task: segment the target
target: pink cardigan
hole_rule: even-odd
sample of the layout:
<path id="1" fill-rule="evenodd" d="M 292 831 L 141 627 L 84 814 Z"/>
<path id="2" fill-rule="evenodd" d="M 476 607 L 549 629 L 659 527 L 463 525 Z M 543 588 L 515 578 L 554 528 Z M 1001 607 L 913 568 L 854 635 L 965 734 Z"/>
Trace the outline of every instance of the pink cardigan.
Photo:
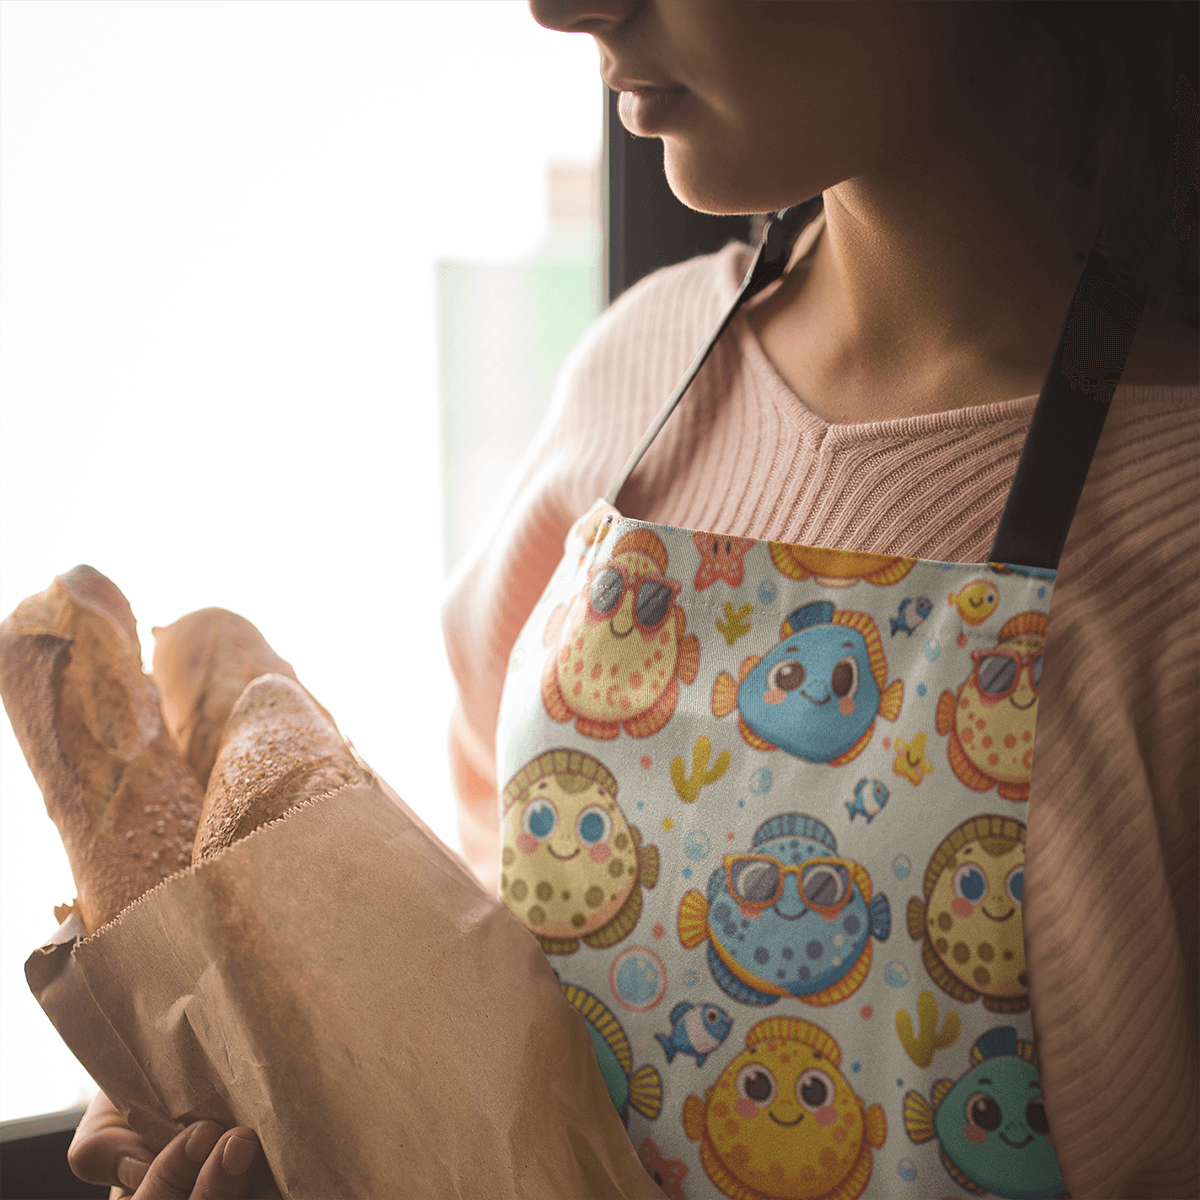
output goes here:
<path id="1" fill-rule="evenodd" d="M 1200 787 L 1200 385 L 1118 387 L 1065 550 L 1052 602 L 1028 821 L 1025 922 L 1032 1007 L 1043 1087 L 1063 1176 L 1073 1197 L 1191 1197 L 1200 1194 L 1198 1026 L 1198 791 Z M 637 471 L 621 500 L 626 515 L 687 528 L 947 561 L 985 561 L 1037 397 L 886 421 L 831 425 L 811 412 L 780 378 L 745 321 L 737 318 Z M 659 271 L 622 296 L 576 347 L 563 370 L 550 413 L 488 528 L 450 582 L 442 622 L 460 699 L 449 739 L 465 853 L 487 886 L 498 887 L 499 825 L 493 736 L 510 648 L 560 558 L 567 528 L 603 493 L 736 290 L 752 252 L 732 243 L 725 250 Z"/>

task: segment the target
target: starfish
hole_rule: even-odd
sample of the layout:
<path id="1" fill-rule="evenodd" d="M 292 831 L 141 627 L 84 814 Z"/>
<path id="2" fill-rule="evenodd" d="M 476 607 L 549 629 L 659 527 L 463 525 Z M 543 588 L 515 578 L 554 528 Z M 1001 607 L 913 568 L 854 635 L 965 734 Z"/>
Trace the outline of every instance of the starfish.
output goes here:
<path id="1" fill-rule="evenodd" d="M 696 573 L 693 586 L 696 591 L 703 591 L 719 579 L 723 579 L 732 587 L 741 586 L 744 575 L 744 555 L 756 543 L 752 538 L 727 537 L 706 533 L 698 532 L 693 535 L 693 541 L 702 558 Z"/>

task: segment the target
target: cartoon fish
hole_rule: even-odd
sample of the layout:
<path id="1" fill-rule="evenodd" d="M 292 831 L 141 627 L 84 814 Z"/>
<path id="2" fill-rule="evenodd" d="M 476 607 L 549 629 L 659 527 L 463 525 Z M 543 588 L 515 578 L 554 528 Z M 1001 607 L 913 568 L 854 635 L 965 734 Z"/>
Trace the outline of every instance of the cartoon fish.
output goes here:
<path id="1" fill-rule="evenodd" d="M 617 540 L 610 559 L 590 567 L 587 586 L 568 606 L 558 605 L 551 613 L 543 640 L 549 651 L 542 677 L 542 697 L 547 712 L 557 723 L 574 719 L 577 732 L 596 739 L 615 739 L 623 727 L 630 736 L 644 738 L 662 729 L 676 710 L 680 679 L 689 684 L 695 680 L 699 663 L 699 640 L 693 635 L 685 635 L 686 618 L 676 599 L 683 584 L 667 576 L 668 554 L 661 540 L 650 530 L 635 529 Z"/>
<path id="2" fill-rule="evenodd" d="M 926 735 L 924 731 L 918 731 L 909 743 L 897 738 L 894 742 L 896 755 L 893 764 L 893 772 L 908 779 L 915 785 L 919 785 L 925 776 L 933 772 L 935 766 L 926 756 Z"/>
<path id="3" fill-rule="evenodd" d="M 903 599 L 899 607 L 897 617 L 889 618 L 892 637 L 901 631 L 910 636 L 930 614 L 933 608 L 932 602 L 928 597 L 920 596 L 915 601 L 911 597 Z M 912 613 L 908 611 L 909 605 L 913 605 Z"/>
<path id="4" fill-rule="evenodd" d="M 948 735 L 947 758 L 957 778 L 968 788 L 981 792 L 996 787 L 1001 798 L 1027 803 L 1047 619 L 1044 613 L 1032 611 L 1016 615 L 1002 626 L 995 648 L 972 650 L 973 671 L 954 693 L 945 690 L 939 698 L 935 718 L 938 735 Z"/>
<path id="5" fill-rule="evenodd" d="M 841 1053 L 838 1043 L 822 1028 L 795 1017 L 775 1017 L 759 1022 L 748 1031 L 745 1051 L 734 1058 L 702 1099 L 694 1094 L 685 1098 L 682 1115 L 684 1131 L 689 1139 L 700 1142 L 699 1156 L 704 1171 L 722 1193 L 737 1200 L 854 1200 L 864 1192 L 872 1172 L 872 1150 L 883 1147 L 887 1133 L 886 1117 L 881 1104 L 865 1105 L 840 1071 Z"/>
<path id="6" fill-rule="evenodd" d="M 629 1108 L 650 1119 L 657 1118 L 662 1106 L 662 1084 L 660 1075 L 653 1066 L 645 1065 L 634 1071 L 631 1051 L 628 1037 L 613 1014 L 596 996 L 582 988 L 559 981 L 567 999 L 584 1018 L 591 1037 L 599 1066 L 614 1106 L 627 1127 Z"/>
<path id="7" fill-rule="evenodd" d="M 917 559 L 789 544 L 771 541 L 769 548 L 772 560 L 779 571 L 787 577 L 797 580 L 812 578 L 820 585 L 826 587 L 849 587 L 861 581 L 878 586 L 889 586 L 902 580 L 915 566 Z"/>
<path id="8" fill-rule="evenodd" d="M 684 894 L 677 916 L 678 937 L 687 950 L 708 941 L 708 963 L 715 982 L 733 999 L 752 1005 L 771 1005 L 781 997 L 794 997 L 808 1004 L 824 1006 L 842 1001 L 860 987 L 870 969 L 872 940 L 886 941 L 890 933 L 891 911 L 885 895 L 873 896 L 871 879 L 861 864 L 838 856 L 835 837 L 822 822 L 801 813 L 784 813 L 768 819 L 756 831 L 750 853 L 729 855 L 709 879 L 707 899 L 694 889 Z"/>
<path id="9" fill-rule="evenodd" d="M 983 623 L 996 609 L 999 599 L 995 585 L 984 579 L 978 579 L 970 582 L 957 592 L 948 594 L 948 605 L 957 608 L 961 619 L 970 626 L 977 626 Z"/>
<path id="10" fill-rule="evenodd" d="M 714 1005 L 706 1005 L 701 1008 L 685 1001 L 676 1005 L 668 1015 L 672 1026 L 670 1035 L 656 1034 L 656 1040 L 662 1045 L 669 1065 L 677 1053 L 694 1055 L 697 1067 L 703 1065 L 709 1054 L 724 1042 L 732 1026 L 732 1020 L 724 1010 Z"/>
<path id="11" fill-rule="evenodd" d="M 910 1140 L 917 1144 L 936 1138 L 946 1170 L 959 1186 L 975 1194 L 992 1194 L 1010 1200 L 1045 1200 L 1065 1194 L 1065 1187 L 1051 1141 L 1032 1042 L 1019 1039 L 1015 1029 L 1007 1026 L 990 1029 L 977 1039 L 971 1050 L 971 1069 L 958 1080 L 940 1079 L 931 1087 L 931 1104 L 912 1089 L 904 1097 L 904 1126 Z"/>
<path id="12" fill-rule="evenodd" d="M 864 777 L 856 785 L 854 790 L 855 800 L 846 804 L 850 821 L 857 815 L 863 815 L 869 825 L 873 819 L 885 806 L 890 794 L 888 788 L 878 780 L 870 781 L 870 788 L 867 792 L 868 779 Z"/>
<path id="13" fill-rule="evenodd" d="M 501 897 L 506 906 L 534 933 L 546 954 L 575 953 L 581 940 L 593 948 L 608 948 L 626 937 L 636 925 L 642 909 L 642 887 L 654 888 L 659 874 L 658 848 L 642 845 L 639 830 L 628 823 L 616 800 L 617 780 L 597 759 L 572 749 L 554 749 L 536 757 L 520 769 L 504 788 Z"/>
<path id="14" fill-rule="evenodd" d="M 892 722 L 899 716 L 903 695 L 902 680 L 887 683 L 887 664 L 877 626 L 870 615 L 837 609 L 828 601 L 815 601 L 794 610 L 780 627 L 780 644 L 763 656 L 751 656 L 743 661 L 737 683 L 726 671 L 717 674 L 710 703 L 715 716 L 720 717 L 738 709 L 740 734 L 749 745 L 762 750 L 780 748 L 807 761 L 839 766 L 849 762 L 868 746 L 878 715 Z"/>
<path id="15" fill-rule="evenodd" d="M 963 1003 L 973 1003 L 982 995 L 984 1009 L 999 1013 L 1021 1013 L 1029 1008 L 1022 914 L 1023 880 L 1026 825 L 1009 817 L 985 815 L 969 819 L 952 830 L 932 854 L 923 881 L 923 899 L 911 897 L 905 917 L 910 938 L 921 941 L 922 960 L 931 979 L 947 994 Z"/>

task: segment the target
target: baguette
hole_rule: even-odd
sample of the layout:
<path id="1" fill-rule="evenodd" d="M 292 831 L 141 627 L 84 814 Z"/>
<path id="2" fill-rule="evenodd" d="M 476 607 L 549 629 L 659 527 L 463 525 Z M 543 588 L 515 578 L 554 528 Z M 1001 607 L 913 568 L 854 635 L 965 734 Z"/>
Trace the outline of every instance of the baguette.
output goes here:
<path id="1" fill-rule="evenodd" d="M 190 864 L 203 791 L 166 731 L 154 682 L 143 672 L 135 619 L 126 598 L 110 580 L 89 566 L 79 566 L 56 579 L 48 589 L 23 601 L 0 625 L 0 693 L 19 742 L 62 839 L 78 891 L 75 907 L 89 934 L 98 930 L 151 888 Z"/>
<path id="2" fill-rule="evenodd" d="M 220 608 L 207 608 L 184 616 L 167 627 L 155 627 L 152 675 L 158 687 L 167 728 L 202 785 L 207 786 L 226 721 L 240 695 L 252 680 L 267 673 L 297 678 L 291 665 L 274 652 L 256 627 L 243 617 Z"/>
<path id="3" fill-rule="evenodd" d="M 249 682 L 226 720 L 220 748 L 209 779 L 193 852 L 193 864 L 214 856 L 256 828 L 283 815 L 293 807 L 348 784 L 367 782 L 370 777 L 322 707 L 294 679 L 278 674 L 266 674 Z"/>

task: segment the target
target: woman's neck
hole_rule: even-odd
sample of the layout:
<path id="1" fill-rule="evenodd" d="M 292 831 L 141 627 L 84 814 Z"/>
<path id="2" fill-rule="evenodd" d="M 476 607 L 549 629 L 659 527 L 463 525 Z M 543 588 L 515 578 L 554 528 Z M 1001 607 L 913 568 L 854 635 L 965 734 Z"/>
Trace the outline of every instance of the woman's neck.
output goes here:
<path id="1" fill-rule="evenodd" d="M 830 422 L 850 423 L 929 413 L 1038 394 L 1100 222 L 1097 193 L 1074 187 L 1058 168 L 1056 148 L 1036 110 L 1039 92 L 1032 83 L 1027 88 L 1008 86 L 1004 113 L 982 98 L 955 111 L 930 113 L 885 165 L 824 190 L 825 226 L 814 249 L 777 286 L 751 301 L 746 314 L 770 361 L 809 408 Z M 1123 378 L 1126 383 L 1196 383 L 1200 372 L 1196 335 L 1145 311 Z M 800 259 L 807 239 L 802 239 L 793 258 Z"/>

